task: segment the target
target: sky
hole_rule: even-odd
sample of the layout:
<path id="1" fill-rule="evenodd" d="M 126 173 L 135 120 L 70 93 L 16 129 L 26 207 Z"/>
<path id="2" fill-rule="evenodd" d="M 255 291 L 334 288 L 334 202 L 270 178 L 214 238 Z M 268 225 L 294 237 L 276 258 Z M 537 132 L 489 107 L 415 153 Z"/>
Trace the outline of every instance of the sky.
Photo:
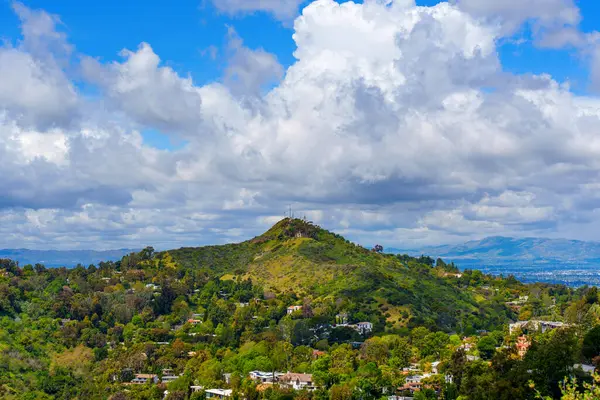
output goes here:
<path id="1" fill-rule="evenodd" d="M 0 4 L 0 248 L 62 249 L 167 248 L 242 241 L 264 232 L 289 210 L 360 244 L 410 248 L 503 235 L 597 240 L 600 211 L 600 5 L 596 0 L 505 0 L 497 3 L 486 0 L 367 0 L 360 2 L 325 0 L 223 0 L 60 2 L 33 0 Z"/>

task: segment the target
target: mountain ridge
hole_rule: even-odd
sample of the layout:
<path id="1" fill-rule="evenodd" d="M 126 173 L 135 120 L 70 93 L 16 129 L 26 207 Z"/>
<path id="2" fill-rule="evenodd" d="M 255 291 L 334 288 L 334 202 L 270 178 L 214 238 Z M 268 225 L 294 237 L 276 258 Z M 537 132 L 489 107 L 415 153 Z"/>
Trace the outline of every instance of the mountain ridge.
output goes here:
<path id="1" fill-rule="evenodd" d="M 12 259 L 21 265 L 34 264 L 38 263 L 43 264 L 48 267 L 74 267 L 79 264 L 85 265 L 94 264 L 104 261 L 117 261 L 127 254 L 140 251 L 136 249 L 93 250 L 33 250 L 25 248 L 17 249 L 0 249 L 0 258 Z"/>
<path id="2" fill-rule="evenodd" d="M 387 251 L 396 254 L 405 254 L 414 255 L 427 254 L 433 257 L 440 257 L 455 260 L 478 260 L 485 263 L 498 262 L 525 262 L 584 263 L 597 262 L 600 258 L 600 242 L 563 239 L 537 238 L 533 237 L 519 238 L 500 236 L 492 236 L 477 240 L 473 240 L 454 245 L 425 246 L 419 249 L 408 249 L 388 248 Z"/>

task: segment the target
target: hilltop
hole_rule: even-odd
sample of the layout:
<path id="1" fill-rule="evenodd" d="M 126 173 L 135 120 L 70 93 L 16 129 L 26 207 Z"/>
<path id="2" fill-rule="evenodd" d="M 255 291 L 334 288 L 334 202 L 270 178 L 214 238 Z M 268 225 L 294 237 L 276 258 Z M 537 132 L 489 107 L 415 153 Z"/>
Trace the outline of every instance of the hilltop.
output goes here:
<path id="1" fill-rule="evenodd" d="M 473 289 L 465 290 L 471 283 L 468 277 L 461 278 L 454 266 L 441 263 L 434 267 L 431 259 L 421 260 L 379 253 L 352 243 L 341 236 L 323 229 L 307 221 L 286 218 L 276 224 L 264 234 L 238 244 L 192 248 L 183 248 L 157 254 L 157 258 L 167 257 L 178 266 L 187 269 L 200 269 L 210 276 L 217 276 L 223 279 L 251 279 L 253 283 L 261 285 L 267 293 L 294 295 L 298 298 L 308 298 L 315 302 L 351 303 L 367 312 L 381 314 L 388 326 L 398 328 L 417 325 L 426 325 L 450 331 L 459 325 L 468 323 L 478 329 L 505 322 L 513 316 L 500 299 L 495 303 Z"/>

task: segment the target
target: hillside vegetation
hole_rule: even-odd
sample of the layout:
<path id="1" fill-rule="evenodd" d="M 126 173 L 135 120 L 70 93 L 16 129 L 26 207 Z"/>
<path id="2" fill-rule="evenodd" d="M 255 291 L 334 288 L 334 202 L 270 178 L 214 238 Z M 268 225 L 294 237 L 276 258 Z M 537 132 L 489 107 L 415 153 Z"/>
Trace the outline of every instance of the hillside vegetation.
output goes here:
<path id="1" fill-rule="evenodd" d="M 592 379 L 573 364 L 600 362 L 600 297 L 596 288 L 573 288 L 540 284 L 524 285 L 512 278 L 493 277 L 474 270 L 461 271 L 440 259 L 383 254 L 380 245 L 369 251 L 307 221 L 286 218 L 259 237 L 237 244 L 182 249 L 157 253 L 150 247 L 117 260 L 72 268 L 47 268 L 41 264 L 21 266 L 12 260 L 0 259 L 0 398 L 10 400 L 34 399 L 139 400 L 206 400 L 208 389 L 231 389 L 231 400 L 377 400 L 393 394 L 421 399 L 469 400 L 526 399 L 562 395 L 563 379 L 576 376 L 590 387 Z M 315 386 L 308 390 L 277 383 L 269 387 L 252 379 L 250 372 L 257 370 L 270 375 L 277 371 L 309 374 Z M 563 328 L 545 332 L 508 330 L 508 319 L 544 319 L 566 323 Z M 520 353 L 524 342 L 530 349 Z M 415 387 L 415 378 L 423 381 Z"/>
<path id="2" fill-rule="evenodd" d="M 500 296 L 496 299 L 483 297 L 470 290 L 463 290 L 471 284 L 471 276 L 461 279 L 455 266 L 441 263 L 434 266 L 431 259 L 421 260 L 379 253 L 352 243 L 342 237 L 303 220 L 286 218 L 276 224 L 264 234 L 242 243 L 194 248 L 184 248 L 164 253 L 160 256 L 169 255 L 180 267 L 205 270 L 208 275 L 220 275 L 227 278 L 250 279 L 274 294 L 287 293 L 316 302 L 351 302 L 367 313 L 382 314 L 388 327 L 399 328 L 407 326 L 425 325 L 448 331 L 467 326 L 477 329 L 488 329 L 501 325 L 514 316 L 504 303 L 507 299 Z M 476 275 L 473 283 L 479 283 L 480 275 Z M 498 279 L 498 284 L 506 284 L 502 280 Z"/>

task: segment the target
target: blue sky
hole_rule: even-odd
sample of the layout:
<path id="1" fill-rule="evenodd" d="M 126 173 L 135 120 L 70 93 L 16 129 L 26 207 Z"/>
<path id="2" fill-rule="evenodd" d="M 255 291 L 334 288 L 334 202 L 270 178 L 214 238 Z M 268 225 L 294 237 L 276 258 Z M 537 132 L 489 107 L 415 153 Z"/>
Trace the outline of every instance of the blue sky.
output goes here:
<path id="1" fill-rule="evenodd" d="M 0 84 L 0 183 L 5 192 L 0 204 L 0 248 L 118 248 L 154 245 L 158 248 L 242 240 L 260 232 L 283 215 L 289 205 L 319 223 L 360 242 L 405 247 L 463 241 L 492 235 L 561 237 L 594 240 L 600 216 L 600 130 L 600 4 L 592 0 L 506 0 L 417 1 L 418 9 L 407 0 L 370 1 L 340 5 L 332 0 L 241 0 L 57 2 L 52 1 L 0 2 L 0 73 L 5 79 Z"/>
<path id="2" fill-rule="evenodd" d="M 100 2 L 83 2 L 71 0 L 56 2 L 33 0 L 25 2 L 29 7 L 44 9 L 60 16 L 64 26 L 58 27 L 67 33 L 70 41 L 81 52 L 94 55 L 106 61 L 119 60 L 118 54 L 122 48 L 135 49 L 140 42 L 149 42 L 167 64 L 182 74 L 191 73 L 197 84 L 205 84 L 221 77 L 225 66 L 222 52 L 225 45 L 228 26 L 234 27 L 249 48 L 261 47 L 276 55 L 283 66 L 290 66 L 294 61 L 293 52 L 295 48 L 291 23 L 282 23 L 266 13 L 256 12 L 233 17 L 219 12 L 209 1 L 189 0 L 170 2 L 155 0 L 125 2 L 114 0 L 107 0 Z M 561 81 L 570 80 L 578 91 L 586 92 L 587 66 L 573 49 L 538 49 L 530 42 L 515 44 L 516 39 L 529 36 L 525 28 L 511 40 L 502 40 L 499 50 L 504 68 L 508 71 L 516 73 L 547 73 Z M 12 10 L 10 1 L 5 1 L 0 8 L 1 37 L 11 40 L 19 37 L 19 19 Z M 577 4 L 583 16 L 581 30 L 588 32 L 596 30 L 600 25 L 600 3 L 593 0 L 579 0 Z M 438 4 L 438 0 L 420 0 L 417 5 L 428 6 Z M 221 52 L 215 61 L 210 56 L 210 47 L 214 47 Z"/>

